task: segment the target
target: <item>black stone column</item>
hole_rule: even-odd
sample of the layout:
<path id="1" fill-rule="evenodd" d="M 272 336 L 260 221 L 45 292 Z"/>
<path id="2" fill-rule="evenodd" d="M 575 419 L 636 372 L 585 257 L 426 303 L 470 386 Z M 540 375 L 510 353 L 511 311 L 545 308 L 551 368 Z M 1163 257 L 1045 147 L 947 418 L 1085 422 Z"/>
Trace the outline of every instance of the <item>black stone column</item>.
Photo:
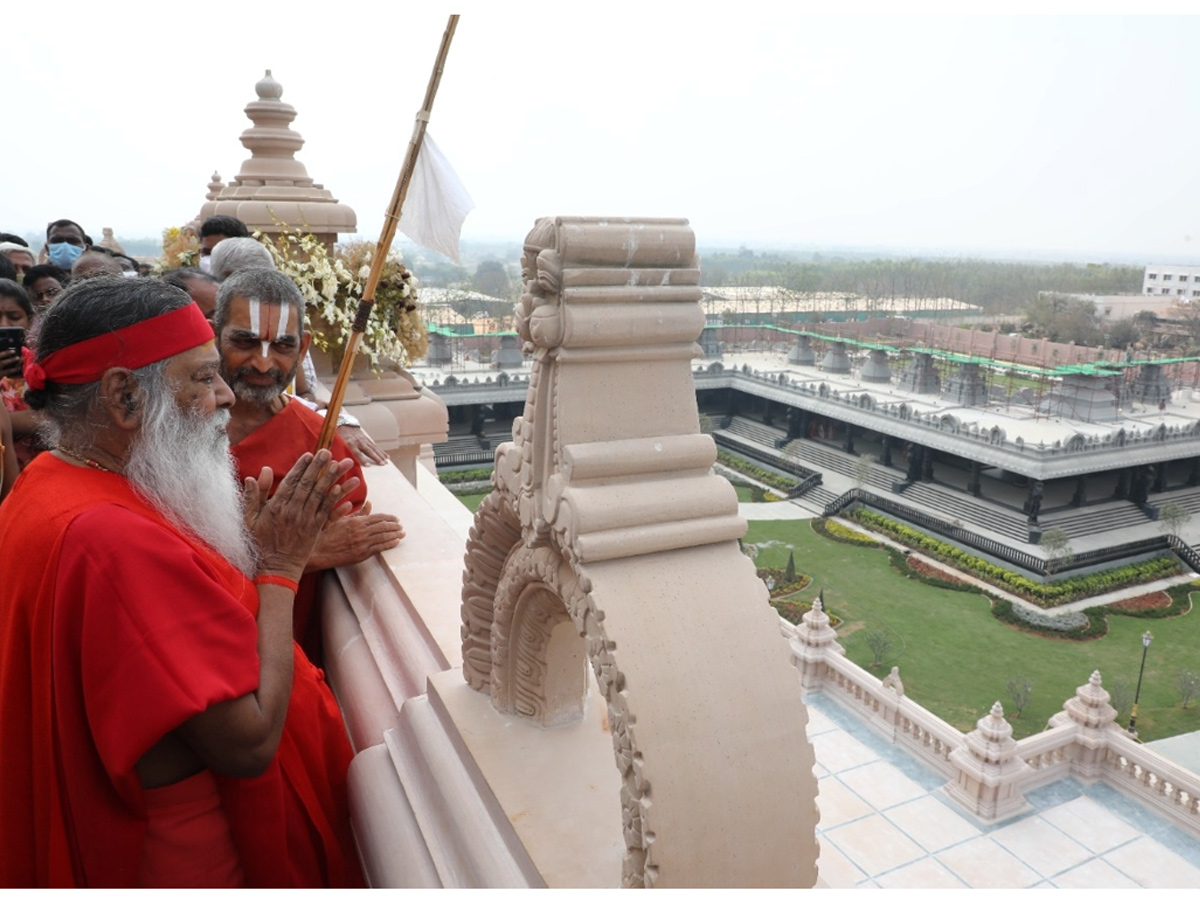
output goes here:
<path id="1" fill-rule="evenodd" d="M 1160 493 L 1167 489 L 1167 473 L 1168 467 L 1166 462 L 1160 462 L 1153 467 L 1155 471 L 1155 476 L 1153 482 L 1153 492 Z"/>
<path id="2" fill-rule="evenodd" d="M 1200 456 L 1192 458 L 1192 464 L 1187 483 L 1190 486 L 1200 485 Z"/>
<path id="3" fill-rule="evenodd" d="M 1034 480 L 1030 482 L 1029 496 L 1024 506 L 1024 510 L 1028 516 L 1028 522 L 1030 525 L 1037 524 L 1044 493 L 1044 486 L 1042 481 L 1038 480 Z"/>
<path id="4" fill-rule="evenodd" d="M 968 492 L 977 498 L 981 496 L 981 476 L 982 464 L 978 461 L 972 461 L 968 483 Z"/>
<path id="5" fill-rule="evenodd" d="M 793 440 L 803 436 L 802 432 L 803 412 L 795 408 L 789 408 L 787 416 L 787 441 Z"/>
<path id="6" fill-rule="evenodd" d="M 854 454 L 855 452 L 853 441 L 853 426 L 848 423 L 846 424 L 845 437 L 843 447 L 844 452 L 850 454 Z"/>
<path id="7" fill-rule="evenodd" d="M 1144 506 L 1147 502 L 1152 478 L 1151 466 L 1140 466 L 1135 469 L 1131 481 L 1130 495 L 1129 499 L 1140 506 Z"/>
<path id="8" fill-rule="evenodd" d="M 910 483 L 916 482 L 920 476 L 922 464 L 922 457 L 924 448 L 920 445 L 913 443 L 909 443 L 907 449 L 907 468 L 906 481 Z"/>
<path id="9" fill-rule="evenodd" d="M 1130 468 L 1127 467 L 1119 470 L 1117 484 L 1114 494 L 1114 499 L 1125 499 L 1129 498 L 1132 480 L 1132 474 Z"/>
<path id="10" fill-rule="evenodd" d="M 929 448 L 922 448 L 921 461 L 921 480 L 928 483 L 934 481 L 933 462 L 933 451 Z"/>
<path id="11" fill-rule="evenodd" d="M 1074 507 L 1080 507 L 1086 503 L 1087 483 L 1087 475 L 1081 475 L 1077 477 L 1075 491 L 1071 502 Z"/>
<path id="12" fill-rule="evenodd" d="M 771 399 L 764 399 L 764 424 L 770 427 L 773 426 L 773 405 Z"/>
<path id="13" fill-rule="evenodd" d="M 891 437 L 883 434 L 881 442 L 881 464 L 886 467 L 890 467 L 892 464 L 891 449 Z"/>

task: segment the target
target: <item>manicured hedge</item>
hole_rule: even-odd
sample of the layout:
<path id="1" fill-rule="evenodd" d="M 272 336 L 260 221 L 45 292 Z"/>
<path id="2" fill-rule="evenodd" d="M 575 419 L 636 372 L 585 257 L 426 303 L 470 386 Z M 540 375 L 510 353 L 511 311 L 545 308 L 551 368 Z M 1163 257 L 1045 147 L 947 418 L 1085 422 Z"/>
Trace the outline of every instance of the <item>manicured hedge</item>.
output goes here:
<path id="1" fill-rule="evenodd" d="M 782 491 L 786 492 L 796 487 L 800 482 L 796 479 L 770 472 L 741 458 L 722 450 L 718 450 L 718 462 L 727 467 L 750 477 L 757 481 Z"/>
<path id="2" fill-rule="evenodd" d="M 821 517 L 810 520 L 811 526 L 816 532 L 833 541 L 860 546 L 875 547 L 880 546 L 878 542 L 868 536 L 847 527 L 831 519 Z"/>
<path id="3" fill-rule="evenodd" d="M 451 470 L 437 473 L 439 480 L 444 484 L 452 484 L 468 482 L 490 481 L 493 471 L 493 467 L 465 470 Z"/>
<path id="4" fill-rule="evenodd" d="M 850 518 L 872 529 L 886 534 L 900 542 L 1024 598 L 1044 608 L 1050 608 L 1072 601 L 1179 574 L 1181 567 L 1174 557 L 1165 555 L 1087 575 L 1082 575 L 1044 584 L 1033 581 L 1003 566 L 991 563 L 911 527 L 870 511 L 860 508 L 848 514 Z"/>
<path id="5" fill-rule="evenodd" d="M 1065 631 L 1059 629 L 1040 626 L 1021 617 L 1015 612 L 1013 603 L 1007 599 L 991 596 L 992 614 L 998 619 L 1024 631 L 1051 637 L 1072 640 L 1089 640 L 1104 636 L 1107 632 L 1107 622 L 1104 607 L 1095 607 L 1082 611 L 1088 622 L 1087 627 L 1079 630 Z"/>

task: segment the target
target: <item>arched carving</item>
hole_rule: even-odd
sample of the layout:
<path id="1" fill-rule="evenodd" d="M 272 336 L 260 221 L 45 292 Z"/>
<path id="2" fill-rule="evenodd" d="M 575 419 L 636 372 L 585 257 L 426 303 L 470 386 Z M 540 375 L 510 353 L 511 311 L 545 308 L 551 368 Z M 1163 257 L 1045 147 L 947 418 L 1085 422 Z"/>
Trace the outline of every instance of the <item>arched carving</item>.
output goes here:
<path id="1" fill-rule="evenodd" d="M 560 556 L 548 547 L 523 548 L 509 558 L 497 589 L 490 644 L 492 670 L 490 684 L 493 705 L 501 711 L 531 718 L 548 727 L 580 720 L 586 695 L 586 680 L 583 673 L 584 647 L 577 634 L 572 641 L 560 626 L 574 622 L 567 605 L 578 607 L 581 603 L 578 579 Z"/>
<path id="2" fill-rule="evenodd" d="M 560 629 L 569 622 L 608 706 L 608 719 L 616 763 L 622 780 L 621 804 L 626 853 L 622 875 L 622 887 L 652 887 L 657 875 L 656 867 L 647 865 L 647 852 L 655 837 L 647 828 L 644 814 L 650 791 L 630 726 L 634 723 L 624 679 L 615 657 L 616 645 L 606 637 L 601 616 L 590 595 L 589 583 L 577 568 L 549 545 L 519 548 L 509 557 L 496 592 L 497 605 L 492 634 L 493 668 L 490 688 L 494 706 L 507 712 L 532 718 L 548 726 L 578 720 L 586 694 L 582 668 L 555 667 L 551 649 L 564 643 Z"/>
<path id="3" fill-rule="evenodd" d="M 521 526 L 512 508 L 511 497 L 500 491 L 492 491 L 479 506 L 467 541 L 461 605 L 464 677 L 474 690 L 489 691 L 491 677 L 491 636 L 496 590 L 503 573 L 505 560 L 521 540 Z"/>

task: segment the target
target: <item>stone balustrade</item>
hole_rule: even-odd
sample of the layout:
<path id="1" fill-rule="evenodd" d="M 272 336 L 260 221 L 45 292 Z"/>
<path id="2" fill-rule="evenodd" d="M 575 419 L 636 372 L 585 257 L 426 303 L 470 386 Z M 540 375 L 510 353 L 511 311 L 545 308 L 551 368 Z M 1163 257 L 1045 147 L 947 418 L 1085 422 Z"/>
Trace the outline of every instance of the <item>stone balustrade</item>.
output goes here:
<path id="1" fill-rule="evenodd" d="M 1002 820 L 1025 810 L 1024 793 L 1070 776 L 1086 783 L 1103 781 L 1163 815 L 1191 833 L 1200 836 L 1200 775 L 1177 765 L 1131 737 L 1115 723 L 1116 715 L 1097 671 L 1064 704 L 1063 711 L 1051 717 L 1046 730 L 1014 742 L 999 702 L 980 720 L 978 729 L 966 735 L 904 695 L 897 668 L 883 681 L 846 658 L 818 601 L 798 627 L 783 623 L 780 631 L 789 643 L 805 692 L 823 691 L 878 732 L 948 778 L 947 794 L 984 821 Z"/>
<path id="2" fill-rule="evenodd" d="M 1117 789 L 1170 818 L 1179 826 L 1194 834 L 1200 834 L 1200 776 L 1171 762 L 1147 747 L 1126 738 L 1114 740 L 1108 747 L 1104 759 L 1104 781 Z"/>

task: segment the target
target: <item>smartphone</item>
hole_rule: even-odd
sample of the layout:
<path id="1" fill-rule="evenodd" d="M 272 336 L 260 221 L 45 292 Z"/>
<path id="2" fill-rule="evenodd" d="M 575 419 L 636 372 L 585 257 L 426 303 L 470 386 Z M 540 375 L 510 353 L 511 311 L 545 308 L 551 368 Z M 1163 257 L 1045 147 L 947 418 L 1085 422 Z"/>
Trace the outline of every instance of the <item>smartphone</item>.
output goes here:
<path id="1" fill-rule="evenodd" d="M 25 329 L 17 327 L 0 327 L 0 350 L 15 350 L 19 351 L 24 346 L 25 340 Z"/>

